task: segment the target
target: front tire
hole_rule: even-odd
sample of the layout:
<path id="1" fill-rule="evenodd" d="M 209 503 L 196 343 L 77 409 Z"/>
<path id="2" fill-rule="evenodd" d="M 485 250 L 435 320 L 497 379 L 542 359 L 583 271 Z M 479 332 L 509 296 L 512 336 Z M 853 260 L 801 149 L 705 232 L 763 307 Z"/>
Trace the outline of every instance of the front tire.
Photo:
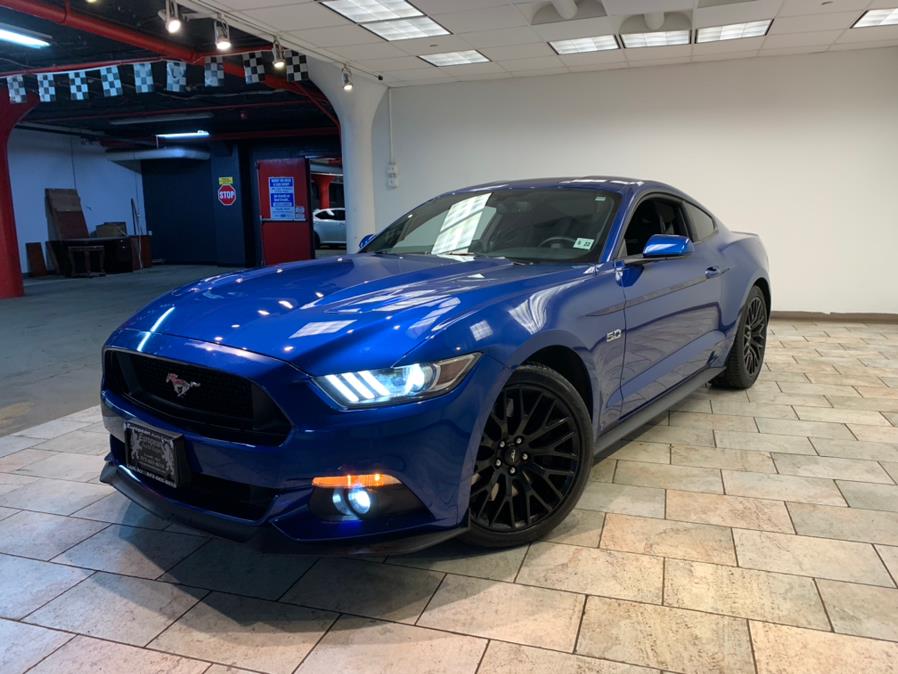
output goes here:
<path id="1" fill-rule="evenodd" d="M 483 433 L 475 462 L 469 509 L 470 530 L 463 535 L 463 540 L 474 545 L 489 547 L 515 546 L 540 538 L 560 523 L 574 506 L 585 488 L 593 464 L 592 447 L 592 425 L 584 401 L 571 383 L 554 370 L 538 364 L 526 364 L 514 372 L 494 403 Z"/>
<path id="2" fill-rule="evenodd" d="M 765 352 L 768 317 L 768 310 L 765 296 L 758 286 L 753 286 L 748 297 L 738 325 L 735 340 L 726 361 L 726 369 L 712 381 L 714 385 L 733 389 L 748 389 L 754 384 L 761 371 Z"/>

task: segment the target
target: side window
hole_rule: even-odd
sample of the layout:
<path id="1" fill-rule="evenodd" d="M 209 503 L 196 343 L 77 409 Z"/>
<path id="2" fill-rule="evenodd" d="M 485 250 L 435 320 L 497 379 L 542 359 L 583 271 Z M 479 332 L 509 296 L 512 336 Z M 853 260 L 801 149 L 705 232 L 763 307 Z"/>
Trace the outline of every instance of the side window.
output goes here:
<path id="1" fill-rule="evenodd" d="M 693 240 L 697 242 L 701 241 L 711 236 L 716 231 L 716 227 L 713 218 L 705 212 L 697 207 L 687 202 L 684 202 L 684 207 L 691 223 L 694 236 Z"/>
<path id="2" fill-rule="evenodd" d="M 688 230 L 679 203 L 660 198 L 650 198 L 640 203 L 633 215 L 627 227 L 621 252 L 622 257 L 641 254 L 651 236 L 657 234 L 669 234 L 683 236 L 688 236 Z"/>

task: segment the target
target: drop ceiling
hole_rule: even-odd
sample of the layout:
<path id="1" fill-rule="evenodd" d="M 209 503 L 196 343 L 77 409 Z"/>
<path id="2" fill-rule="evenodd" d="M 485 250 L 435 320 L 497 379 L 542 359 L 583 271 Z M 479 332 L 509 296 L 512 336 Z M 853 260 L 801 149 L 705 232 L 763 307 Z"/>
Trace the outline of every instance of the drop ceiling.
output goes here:
<path id="1" fill-rule="evenodd" d="M 896 7 L 898 0 L 579 0 L 581 18 L 544 22 L 545 10 L 534 23 L 534 16 L 550 3 L 546 1 L 492 0 L 408 0 L 451 34 L 390 42 L 314 0 L 205 0 L 204 5 L 215 6 L 255 27 L 261 37 L 280 36 L 284 42 L 306 48 L 354 68 L 379 75 L 392 87 L 455 81 L 557 74 L 561 73 L 868 48 L 898 46 L 898 25 L 854 29 L 850 28 L 867 9 Z M 617 34 L 624 19 L 634 14 L 659 11 L 684 13 L 691 18 L 692 29 L 768 19 L 774 20 L 766 36 L 694 44 L 558 55 L 547 42 Z M 438 67 L 418 57 L 422 55 L 476 50 L 488 58 L 488 62 Z"/>

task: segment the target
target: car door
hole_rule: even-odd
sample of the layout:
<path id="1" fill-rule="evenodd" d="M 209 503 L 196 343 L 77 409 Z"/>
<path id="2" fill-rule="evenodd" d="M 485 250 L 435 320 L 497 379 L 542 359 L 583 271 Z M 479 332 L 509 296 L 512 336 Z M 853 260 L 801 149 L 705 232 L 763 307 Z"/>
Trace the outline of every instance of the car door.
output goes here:
<path id="1" fill-rule="evenodd" d="M 704 367 L 719 339 L 719 311 L 720 285 L 706 256 L 695 252 L 679 257 L 658 260 L 642 265 L 627 265 L 627 258 L 640 255 L 648 239 L 655 234 L 690 235 L 682 201 L 672 195 L 654 194 L 638 202 L 624 231 L 616 259 L 618 278 L 625 295 L 625 354 L 621 381 L 622 415 L 629 414 Z"/>
<path id="2" fill-rule="evenodd" d="M 315 215 L 315 228 L 323 244 L 329 244 L 333 243 L 335 239 L 334 232 L 336 214 L 333 209 L 321 209 Z"/>

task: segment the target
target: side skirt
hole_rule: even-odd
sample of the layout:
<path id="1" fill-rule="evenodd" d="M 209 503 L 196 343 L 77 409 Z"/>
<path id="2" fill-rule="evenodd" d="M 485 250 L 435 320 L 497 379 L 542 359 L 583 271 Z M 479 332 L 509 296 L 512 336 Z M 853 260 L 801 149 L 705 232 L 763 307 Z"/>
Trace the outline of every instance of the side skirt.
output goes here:
<path id="1" fill-rule="evenodd" d="M 724 367 L 705 369 L 693 375 L 653 401 L 636 410 L 599 437 L 594 443 L 594 456 L 597 461 L 613 453 L 618 447 L 618 443 L 624 438 L 710 381 L 723 371 Z"/>

